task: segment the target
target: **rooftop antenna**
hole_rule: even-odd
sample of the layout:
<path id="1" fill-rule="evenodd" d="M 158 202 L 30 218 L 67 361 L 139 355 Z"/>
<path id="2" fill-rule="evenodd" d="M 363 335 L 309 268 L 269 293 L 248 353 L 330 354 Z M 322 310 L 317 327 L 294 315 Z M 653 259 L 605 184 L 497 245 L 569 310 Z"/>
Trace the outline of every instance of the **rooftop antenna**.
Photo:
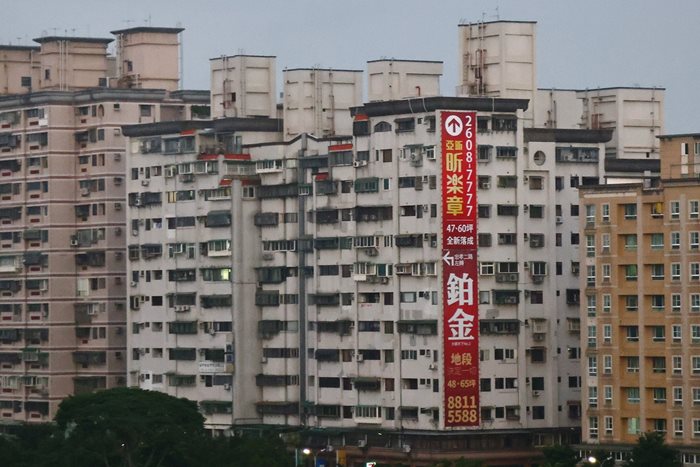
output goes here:
<path id="1" fill-rule="evenodd" d="M 499 7 L 498 4 L 495 8 L 495 17 L 497 21 L 500 21 L 500 16 Z"/>
<path id="2" fill-rule="evenodd" d="M 133 20 L 127 19 L 126 20 L 122 20 L 123 23 L 126 23 L 126 27 L 129 28 L 130 28 L 130 24 L 134 22 Z"/>

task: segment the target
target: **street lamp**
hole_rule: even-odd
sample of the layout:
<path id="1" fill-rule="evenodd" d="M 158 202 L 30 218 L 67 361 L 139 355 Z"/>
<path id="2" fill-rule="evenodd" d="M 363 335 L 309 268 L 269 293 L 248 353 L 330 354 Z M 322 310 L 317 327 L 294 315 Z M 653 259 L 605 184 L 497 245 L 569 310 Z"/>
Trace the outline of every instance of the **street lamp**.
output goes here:
<path id="1" fill-rule="evenodd" d="M 613 465 L 614 463 L 614 458 L 612 455 L 606 458 L 601 461 L 600 462 L 600 467 L 604 467 L 606 462 L 610 460 L 613 460 Z M 595 464 L 599 463 L 597 458 L 593 456 L 588 456 L 587 461 L 591 464 Z"/>

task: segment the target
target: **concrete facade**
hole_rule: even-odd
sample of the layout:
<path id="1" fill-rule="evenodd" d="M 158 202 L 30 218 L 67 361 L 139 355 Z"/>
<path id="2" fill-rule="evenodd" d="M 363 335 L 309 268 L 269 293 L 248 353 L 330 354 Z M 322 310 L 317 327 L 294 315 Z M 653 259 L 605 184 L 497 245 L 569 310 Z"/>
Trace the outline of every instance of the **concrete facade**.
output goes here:
<path id="1" fill-rule="evenodd" d="M 585 246 L 581 251 L 582 277 L 582 347 L 586 351 L 582 362 L 584 419 L 583 424 L 583 441 L 596 449 L 610 450 L 619 461 L 627 455 L 640 433 L 653 431 L 665 434 L 667 442 L 681 449 L 686 463 L 697 463 L 696 446 L 700 431 L 700 416 L 696 407 L 700 396 L 700 358 L 696 347 L 700 330 L 700 320 L 696 316 L 700 308 L 698 240 L 698 202 L 700 187 L 697 181 L 697 161 L 700 154 L 700 135 L 664 135 L 660 138 L 661 160 L 661 178 L 648 178 L 644 183 L 590 187 L 581 190 L 581 225 Z"/>
<path id="2" fill-rule="evenodd" d="M 4 77 L 9 77 L 0 100 L 0 263 L 0 387 L 0 421 L 50 421 L 63 397 L 79 393 L 126 385 L 126 238 L 126 172 L 124 124 L 165 120 L 192 115 L 192 108 L 208 106 L 208 93 L 107 88 L 110 76 L 106 46 L 112 39 L 48 37 L 37 39 L 41 48 L 2 48 Z"/>

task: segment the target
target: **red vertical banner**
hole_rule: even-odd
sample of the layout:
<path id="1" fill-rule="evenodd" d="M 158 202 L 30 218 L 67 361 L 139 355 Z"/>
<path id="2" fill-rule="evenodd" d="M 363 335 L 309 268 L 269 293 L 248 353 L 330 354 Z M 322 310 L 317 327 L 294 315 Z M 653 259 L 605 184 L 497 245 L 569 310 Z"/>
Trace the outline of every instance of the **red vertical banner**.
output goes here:
<path id="1" fill-rule="evenodd" d="M 443 335 L 444 381 L 444 427 L 478 427 L 480 423 L 479 394 L 478 295 L 477 232 L 476 112 L 450 112 L 441 112 L 441 156 L 442 272 Z"/>

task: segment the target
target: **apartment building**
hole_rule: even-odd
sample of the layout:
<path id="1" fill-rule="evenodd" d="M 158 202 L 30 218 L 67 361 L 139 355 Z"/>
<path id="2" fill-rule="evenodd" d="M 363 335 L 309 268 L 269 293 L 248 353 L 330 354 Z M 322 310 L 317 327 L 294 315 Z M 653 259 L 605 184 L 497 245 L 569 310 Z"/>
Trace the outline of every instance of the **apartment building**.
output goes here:
<path id="1" fill-rule="evenodd" d="M 242 141 L 275 141 L 280 133 L 281 121 L 274 119 L 223 118 L 212 121 L 168 122 L 124 127 L 124 134 L 130 137 L 127 172 L 128 266 L 127 271 L 129 308 L 127 323 L 129 331 L 128 384 L 198 401 L 209 429 L 226 433 L 234 423 L 250 423 L 257 418 L 255 407 L 257 400 L 256 375 L 259 371 L 261 349 L 257 341 L 258 318 L 254 310 L 256 284 L 255 269 L 260 261 L 260 238 L 254 234 L 253 220 L 259 211 L 259 202 L 255 196 L 258 180 L 255 163 L 241 145 Z"/>
<path id="2" fill-rule="evenodd" d="M 122 124 L 176 119 L 208 106 L 207 92 L 110 88 L 110 58 L 105 50 L 111 38 L 44 37 L 36 40 L 41 47 L 20 49 L 0 47 L 3 59 L 13 55 L 2 67 L 6 85 L 0 100 L 0 267 L 0 419 L 4 422 L 50 420 L 62 399 L 73 394 L 126 384 L 126 240 L 128 233 L 125 222 L 125 140 L 121 130 Z"/>
<path id="3" fill-rule="evenodd" d="M 653 431 L 665 434 L 667 442 L 682 450 L 685 463 L 695 464 L 700 461 L 697 444 L 700 433 L 700 414 L 696 408 L 700 401 L 700 317 L 700 259 L 699 186 L 700 134 L 666 135 L 660 137 L 661 179 L 647 179 L 642 183 L 581 188 L 581 227 L 585 248 L 581 248 L 581 285 L 583 305 L 581 309 L 583 360 L 583 440 L 590 448 L 611 450 L 617 460 L 622 460 L 641 433 Z"/>
<path id="4" fill-rule="evenodd" d="M 258 424 L 303 427 L 322 457 L 341 448 L 348 464 L 373 458 L 420 463 L 465 455 L 503 463 L 534 463 L 539 453 L 533 446 L 578 440 L 581 414 L 580 273 L 579 187 L 601 184 L 611 169 L 607 152 L 617 128 L 583 124 L 583 101 L 576 93 L 560 94 L 558 123 L 539 127 L 532 123 L 548 113 L 547 106 L 508 93 L 524 86 L 514 82 L 490 96 L 438 97 L 441 63 L 385 59 L 367 64 L 371 102 L 359 104 L 357 71 L 304 68 L 286 70 L 281 109 L 286 121 L 275 120 L 274 57 L 238 56 L 212 59 L 212 100 L 217 102 L 212 122 L 160 123 L 127 127 L 129 264 L 128 269 L 129 384 L 196 399 L 213 431 Z M 480 402 L 476 429 L 458 430 L 446 427 L 441 278 L 444 274 L 441 236 L 441 111 L 475 111 L 478 204 L 479 337 L 478 388 Z M 646 169 L 658 172 L 658 161 L 627 162 L 622 154 L 613 169 L 626 176 L 641 177 Z M 535 26 L 527 24 L 526 43 L 511 47 L 530 48 Z"/>

